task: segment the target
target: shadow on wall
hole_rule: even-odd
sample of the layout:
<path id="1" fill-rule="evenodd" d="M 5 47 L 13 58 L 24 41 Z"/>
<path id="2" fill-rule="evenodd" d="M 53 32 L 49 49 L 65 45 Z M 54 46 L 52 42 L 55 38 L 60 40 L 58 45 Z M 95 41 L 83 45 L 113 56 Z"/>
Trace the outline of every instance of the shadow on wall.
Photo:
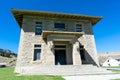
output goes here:
<path id="1" fill-rule="evenodd" d="M 84 47 L 81 51 L 80 49 L 80 54 L 82 62 L 82 64 L 92 64 L 96 66 L 97 65 L 98 66 L 94 60 L 91 56 L 87 51 L 87 49 L 86 51 Z M 82 50 L 83 50 L 83 51 L 82 52 Z"/>

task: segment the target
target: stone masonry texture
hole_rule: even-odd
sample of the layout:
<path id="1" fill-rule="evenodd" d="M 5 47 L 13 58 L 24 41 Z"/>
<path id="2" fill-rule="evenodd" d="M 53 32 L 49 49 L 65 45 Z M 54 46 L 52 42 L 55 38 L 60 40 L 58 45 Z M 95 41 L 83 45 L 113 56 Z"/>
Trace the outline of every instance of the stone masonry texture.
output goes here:
<path id="1" fill-rule="evenodd" d="M 86 60 L 86 64 L 90 64 L 94 65 L 99 66 L 98 62 L 96 49 L 94 37 L 93 33 L 92 28 L 93 27 L 90 21 L 89 20 L 85 20 L 79 19 L 80 20 L 68 19 L 51 18 L 35 16 L 24 15 L 23 17 L 21 31 L 19 47 L 18 53 L 17 62 L 15 70 L 16 73 L 21 73 L 23 72 L 22 69 L 23 68 L 27 66 L 35 66 L 40 65 L 38 66 L 49 65 L 55 65 L 54 44 L 63 44 L 67 46 L 66 52 L 67 58 L 67 62 L 68 64 L 77 65 L 82 65 L 82 61 L 80 56 L 80 50 L 79 52 L 80 45 L 84 45 L 85 55 Z M 51 34 L 46 34 L 48 35 L 44 38 L 43 39 L 43 35 L 39 35 L 35 35 L 35 30 L 36 22 L 42 22 L 42 34 L 45 32 L 43 31 L 60 31 L 54 28 L 54 23 L 65 23 L 65 29 L 67 30 L 61 30 L 64 32 L 70 32 L 74 33 L 75 32 L 76 24 L 81 24 L 82 26 L 83 33 L 80 34 L 82 34 L 81 36 L 77 36 L 73 34 L 62 33 L 56 34 L 57 33 Z M 36 44 L 40 44 L 41 46 L 41 53 L 40 60 L 36 61 L 33 60 L 34 54 L 34 45 Z M 78 33 L 77 35 L 79 35 Z"/>

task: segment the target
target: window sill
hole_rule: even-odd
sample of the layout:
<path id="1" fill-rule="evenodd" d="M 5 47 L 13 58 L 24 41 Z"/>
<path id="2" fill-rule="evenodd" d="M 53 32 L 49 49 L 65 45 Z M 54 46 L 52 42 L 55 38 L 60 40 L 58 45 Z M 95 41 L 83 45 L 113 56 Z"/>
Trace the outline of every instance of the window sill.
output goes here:
<path id="1" fill-rule="evenodd" d="M 37 61 L 32 61 L 33 64 L 39 64 L 43 62 L 40 60 L 35 60 Z"/>

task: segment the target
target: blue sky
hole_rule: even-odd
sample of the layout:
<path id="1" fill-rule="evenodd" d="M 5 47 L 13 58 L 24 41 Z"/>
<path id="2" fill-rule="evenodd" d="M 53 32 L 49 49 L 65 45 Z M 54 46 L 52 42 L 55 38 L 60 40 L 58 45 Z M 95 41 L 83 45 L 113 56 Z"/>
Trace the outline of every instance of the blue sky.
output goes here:
<path id="1" fill-rule="evenodd" d="M 95 37 L 95 39 L 97 50 L 98 53 L 113 52 L 120 52 L 120 0 L 0 0 L 0 38 L 0 48 L 7 49 L 9 49 L 17 53 L 18 49 L 20 32 L 20 29 L 13 16 L 11 12 L 10 11 L 11 8 L 18 9 L 33 10 L 44 11 L 59 12 L 66 13 L 81 14 L 97 16 L 103 16 L 103 18 L 99 23 L 95 25 L 93 29 Z"/>

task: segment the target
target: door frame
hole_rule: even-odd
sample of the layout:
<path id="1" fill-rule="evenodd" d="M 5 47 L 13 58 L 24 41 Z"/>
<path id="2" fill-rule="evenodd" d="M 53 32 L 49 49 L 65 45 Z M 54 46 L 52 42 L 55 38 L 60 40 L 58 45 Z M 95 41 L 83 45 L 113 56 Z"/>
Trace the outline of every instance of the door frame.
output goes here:
<path id="1" fill-rule="evenodd" d="M 55 50 L 65 50 L 65 54 L 66 56 L 64 57 L 66 57 L 65 61 L 66 59 L 66 64 L 64 65 L 67 65 L 67 57 L 66 52 L 67 54 L 67 47 L 66 49 L 67 45 L 65 44 L 55 44 L 54 47 L 54 61 L 55 59 L 55 53 L 56 55 Z M 57 47 L 56 49 L 56 46 L 66 46 L 63 48 L 60 47 L 60 48 Z M 55 65 L 55 60 L 54 63 Z"/>
<path id="2" fill-rule="evenodd" d="M 67 65 L 66 52 L 66 50 L 64 49 L 55 49 L 55 65 Z M 62 52 L 61 53 L 61 51 L 62 51 Z M 59 63 L 61 64 L 58 64 Z"/>

